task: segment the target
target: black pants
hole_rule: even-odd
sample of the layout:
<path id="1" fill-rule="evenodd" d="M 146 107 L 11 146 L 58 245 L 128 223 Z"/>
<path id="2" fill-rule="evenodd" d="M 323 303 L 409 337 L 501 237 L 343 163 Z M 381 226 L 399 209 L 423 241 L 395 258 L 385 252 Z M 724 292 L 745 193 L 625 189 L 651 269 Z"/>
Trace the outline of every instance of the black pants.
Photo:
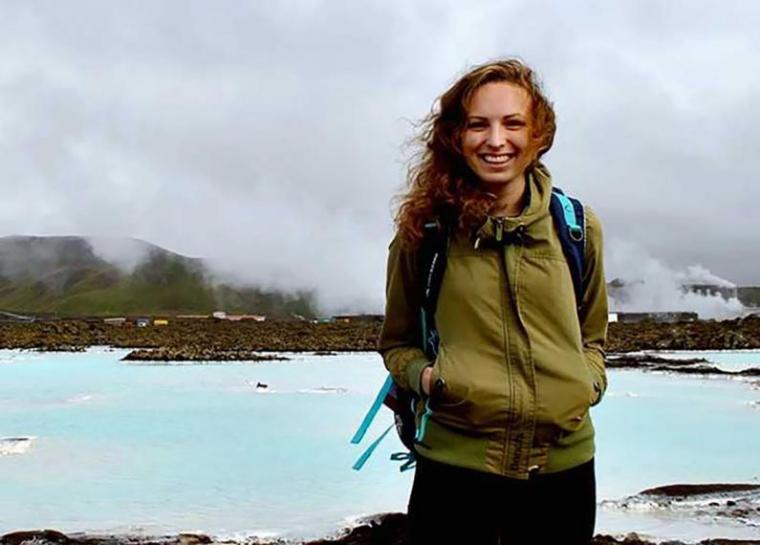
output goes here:
<path id="1" fill-rule="evenodd" d="M 519 480 L 443 464 L 418 456 L 413 485 L 408 507 L 409 538 L 412 545 L 530 545 L 535 544 L 588 545 L 593 535 L 596 510 L 596 486 L 593 460 L 566 471 L 543 475 L 537 474 L 526 480 Z"/>

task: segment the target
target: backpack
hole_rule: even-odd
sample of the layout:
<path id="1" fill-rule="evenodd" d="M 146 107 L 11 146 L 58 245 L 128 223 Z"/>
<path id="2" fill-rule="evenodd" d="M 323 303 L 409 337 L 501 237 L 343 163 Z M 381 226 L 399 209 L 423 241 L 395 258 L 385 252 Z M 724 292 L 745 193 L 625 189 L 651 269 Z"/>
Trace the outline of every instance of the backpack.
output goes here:
<path id="1" fill-rule="evenodd" d="M 418 277 L 422 278 L 420 300 L 420 320 L 421 332 L 420 347 L 431 362 L 437 357 L 439 339 L 434 319 L 438 297 L 446 265 L 448 244 L 454 220 L 449 213 L 441 213 L 439 217 L 425 224 L 423 239 L 417 254 Z M 351 440 L 351 444 L 358 444 L 362 440 L 375 416 L 383 404 L 394 412 L 394 421 L 362 454 L 353 465 L 353 469 L 360 470 L 394 425 L 401 441 L 408 451 L 391 454 L 391 460 L 403 462 L 399 471 L 411 469 L 415 464 L 414 444 L 422 441 L 430 411 L 427 400 L 418 428 L 415 416 L 419 397 L 412 391 L 400 388 L 389 374 L 371 406 Z M 568 196 L 559 188 L 553 188 L 549 207 L 572 278 L 578 314 L 582 313 L 583 279 L 585 260 L 586 227 L 583 206 L 579 200 Z"/>

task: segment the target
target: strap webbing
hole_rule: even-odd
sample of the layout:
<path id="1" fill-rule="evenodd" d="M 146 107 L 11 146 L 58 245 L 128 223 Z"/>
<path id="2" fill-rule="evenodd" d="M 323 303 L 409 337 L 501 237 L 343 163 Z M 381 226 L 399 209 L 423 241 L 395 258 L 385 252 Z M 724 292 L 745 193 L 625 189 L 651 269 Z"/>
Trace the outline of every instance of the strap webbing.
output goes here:
<path id="1" fill-rule="evenodd" d="M 407 451 L 405 452 L 399 452 L 391 454 L 390 459 L 393 461 L 398 461 L 405 462 L 400 466 L 399 471 L 403 472 L 408 470 L 414 468 L 416 464 L 416 456 L 411 452 Z"/>
<path id="2" fill-rule="evenodd" d="M 392 423 L 362 454 L 355 463 L 351 468 L 355 470 L 360 470 L 369 458 L 380 443 L 394 426 Z"/>
<path id="3" fill-rule="evenodd" d="M 424 438 L 426 431 L 428 421 L 432 412 L 429 405 L 429 398 L 425 405 L 425 410 L 421 418 L 420 424 L 417 430 L 415 437 L 415 442 L 421 442 Z"/>
<path id="4" fill-rule="evenodd" d="M 374 401 L 356 432 L 351 440 L 351 444 L 357 444 L 362 440 L 374 418 L 381 407 L 385 398 L 390 390 L 393 383 L 393 379 L 389 373 L 386 380 L 377 395 Z"/>
<path id="5" fill-rule="evenodd" d="M 568 197 L 559 191 L 554 191 L 554 194 L 561 204 L 565 221 L 571 234 L 575 240 L 579 240 L 583 235 L 582 227 L 578 225 L 574 206 Z"/>

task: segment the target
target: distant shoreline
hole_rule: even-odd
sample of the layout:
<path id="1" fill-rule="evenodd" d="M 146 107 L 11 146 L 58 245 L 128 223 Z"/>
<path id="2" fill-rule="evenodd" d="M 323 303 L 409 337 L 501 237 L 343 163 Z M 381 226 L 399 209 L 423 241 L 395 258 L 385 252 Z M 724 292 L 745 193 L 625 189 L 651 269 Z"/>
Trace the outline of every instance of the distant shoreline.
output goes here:
<path id="1" fill-rule="evenodd" d="M 315 323 L 304 321 L 246 321 L 236 322 L 206 319 L 169 319 L 167 325 L 139 327 L 132 324 L 112 325 L 104 323 L 102 319 L 64 319 L 55 321 L 19 322 L 0 322 L 0 349 L 29 349 L 45 351 L 80 351 L 93 346 L 107 346 L 134 350 L 124 359 L 144 361 L 245 361 L 260 359 L 260 352 L 310 352 L 323 353 L 353 351 L 374 351 L 382 323 L 374 321 Z M 609 324 L 607 353 L 625 353 L 646 350 L 701 350 L 760 349 L 760 317 L 752 316 L 746 318 L 724 321 L 702 321 L 670 323 Z"/>

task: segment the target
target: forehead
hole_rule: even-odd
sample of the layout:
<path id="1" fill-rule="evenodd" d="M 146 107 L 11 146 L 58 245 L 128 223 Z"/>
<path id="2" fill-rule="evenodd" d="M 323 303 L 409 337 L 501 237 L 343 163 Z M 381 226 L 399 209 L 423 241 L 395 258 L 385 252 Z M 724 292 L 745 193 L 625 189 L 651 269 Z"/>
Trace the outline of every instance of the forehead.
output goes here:
<path id="1" fill-rule="evenodd" d="M 517 114 L 527 116 L 530 110 L 531 100 L 527 91 L 521 86 L 507 82 L 491 82 L 481 86 L 475 90 L 466 108 L 468 116 L 500 117 Z"/>

